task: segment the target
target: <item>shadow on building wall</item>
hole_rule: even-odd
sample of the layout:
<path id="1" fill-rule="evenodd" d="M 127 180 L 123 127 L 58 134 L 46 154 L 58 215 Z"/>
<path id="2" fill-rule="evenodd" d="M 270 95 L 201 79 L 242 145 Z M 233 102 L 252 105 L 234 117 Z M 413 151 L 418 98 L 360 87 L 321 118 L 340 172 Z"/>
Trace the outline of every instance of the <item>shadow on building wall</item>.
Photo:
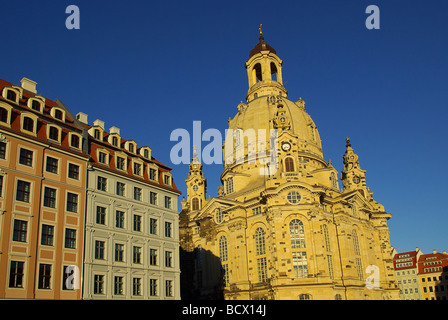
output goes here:
<path id="1" fill-rule="evenodd" d="M 444 267 L 443 266 L 443 270 L 439 278 L 434 287 L 436 300 L 448 300 L 448 266 Z"/>
<path id="2" fill-rule="evenodd" d="M 210 251 L 198 248 L 196 248 L 192 251 L 187 251 L 181 248 L 180 250 L 181 288 L 181 300 L 224 300 L 223 287 L 223 283 L 224 277 L 223 270 L 220 259 Z"/>

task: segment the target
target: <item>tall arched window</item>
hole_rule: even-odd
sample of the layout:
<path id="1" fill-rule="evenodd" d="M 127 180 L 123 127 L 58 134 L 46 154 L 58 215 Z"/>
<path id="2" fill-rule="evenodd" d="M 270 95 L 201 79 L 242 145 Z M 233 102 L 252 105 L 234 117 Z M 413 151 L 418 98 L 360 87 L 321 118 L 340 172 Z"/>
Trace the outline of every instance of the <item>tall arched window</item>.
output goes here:
<path id="1" fill-rule="evenodd" d="M 226 194 L 229 194 L 233 192 L 234 190 L 233 177 L 229 177 L 226 181 Z"/>
<path id="2" fill-rule="evenodd" d="M 266 253 L 265 242 L 265 233 L 263 229 L 263 228 L 260 227 L 256 229 L 255 235 L 256 251 L 256 255 L 262 255 Z"/>
<path id="3" fill-rule="evenodd" d="M 357 233 L 355 229 L 353 229 L 352 232 L 353 245 L 354 249 L 355 257 L 355 265 L 357 273 L 359 280 L 363 280 L 364 278 L 364 274 L 362 265 L 362 261 L 361 257 L 359 241 Z"/>
<path id="4" fill-rule="evenodd" d="M 359 242 L 358 236 L 356 230 L 353 230 L 352 233 L 353 243 L 355 255 L 360 255 L 360 251 Z"/>
<path id="5" fill-rule="evenodd" d="M 257 63 L 254 67 L 253 72 L 255 73 L 255 77 L 257 77 L 253 80 L 257 80 L 255 82 L 261 81 L 263 80 L 262 77 L 262 68 L 260 63 Z"/>
<path id="6" fill-rule="evenodd" d="M 326 251 L 330 252 L 331 250 L 330 240 L 329 235 L 328 228 L 326 224 L 325 224 L 321 226 L 323 237 L 324 235 L 325 247 L 326 247 Z"/>
<path id="7" fill-rule="evenodd" d="M 286 157 L 284 161 L 285 165 L 285 172 L 293 172 L 295 171 L 294 166 L 294 160 L 290 157 Z"/>
<path id="8" fill-rule="evenodd" d="M 303 224 L 299 219 L 295 219 L 291 221 L 289 226 L 290 228 L 291 244 L 292 248 L 305 248 L 306 246 L 305 241 L 305 237 Z"/>
<path id="9" fill-rule="evenodd" d="M 271 70 L 271 78 L 272 80 L 277 81 L 277 68 L 275 64 L 276 63 L 271 62 L 270 66 Z"/>
<path id="10" fill-rule="evenodd" d="M 227 239 L 225 236 L 221 236 L 219 240 L 219 250 L 221 262 L 225 262 L 228 260 L 227 243 Z"/>
<path id="11" fill-rule="evenodd" d="M 199 199 L 197 198 L 193 198 L 192 201 L 192 210 L 199 210 Z"/>

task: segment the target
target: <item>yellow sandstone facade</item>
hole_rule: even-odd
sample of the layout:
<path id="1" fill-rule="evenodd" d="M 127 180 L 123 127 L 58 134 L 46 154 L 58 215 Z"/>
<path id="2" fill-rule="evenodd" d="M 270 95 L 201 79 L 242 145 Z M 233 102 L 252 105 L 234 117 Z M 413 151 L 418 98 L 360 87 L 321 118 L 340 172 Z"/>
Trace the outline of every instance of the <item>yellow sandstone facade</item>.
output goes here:
<path id="1" fill-rule="evenodd" d="M 366 183 L 365 175 L 348 138 L 343 159 L 344 167 L 340 177 L 342 189 L 339 185 L 338 173 L 331 163 L 324 160 L 321 141 L 317 127 L 305 109 L 305 102 L 301 99 L 295 102 L 288 99 L 282 76 L 282 61 L 277 55 L 276 50 L 266 43 L 261 32 L 259 42 L 250 53 L 246 66 L 249 84 L 246 102 L 238 104 L 238 112 L 233 119 L 229 119 L 229 130 L 233 129 L 233 135 L 227 137 L 223 146 L 225 162 L 217 198 L 206 198 L 206 179 L 202 172 L 202 165 L 194 154 L 187 180 L 187 198 L 183 200 L 180 219 L 182 298 L 269 299 L 398 299 L 399 295 L 394 273 L 387 221 L 391 216 L 373 197 Z M 274 140 L 269 133 L 277 130 L 278 138 Z M 266 154 L 253 151 L 266 150 Z"/>

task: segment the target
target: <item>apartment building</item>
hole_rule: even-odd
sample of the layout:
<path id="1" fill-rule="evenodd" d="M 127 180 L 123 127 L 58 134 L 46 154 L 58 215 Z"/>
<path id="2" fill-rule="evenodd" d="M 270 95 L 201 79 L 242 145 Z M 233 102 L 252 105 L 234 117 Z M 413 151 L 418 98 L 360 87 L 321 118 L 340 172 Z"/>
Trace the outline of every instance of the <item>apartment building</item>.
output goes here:
<path id="1" fill-rule="evenodd" d="M 79 276 L 82 265 L 86 172 L 87 157 L 83 136 L 84 129 L 66 107 L 59 100 L 53 101 L 37 94 L 36 82 L 23 77 L 20 87 L 0 79 L 0 272 L 0 298 L 53 299 L 80 299 Z"/>
<path id="2" fill-rule="evenodd" d="M 419 281 L 418 272 L 418 261 L 419 257 L 423 254 L 418 247 L 416 250 L 408 252 L 400 253 L 394 252 L 394 265 L 395 273 L 400 291 L 400 298 L 403 300 L 421 300 L 421 289 Z"/>
<path id="3" fill-rule="evenodd" d="M 111 127 L 107 133 L 102 120 L 95 120 L 92 126 L 87 124 L 87 115 L 80 112 L 77 116 L 89 133 L 90 159 L 87 170 L 87 192 L 86 227 L 83 295 L 83 299 L 180 299 L 180 274 L 177 199 L 180 193 L 175 185 L 169 168 L 152 157 L 150 148 L 146 146 L 138 147 L 135 141 L 122 138 L 119 127 Z"/>
<path id="4" fill-rule="evenodd" d="M 422 291 L 422 300 L 447 300 L 448 296 L 448 255 L 446 252 L 440 253 L 434 250 L 432 254 L 425 254 L 420 256 L 418 262 L 419 280 Z"/>

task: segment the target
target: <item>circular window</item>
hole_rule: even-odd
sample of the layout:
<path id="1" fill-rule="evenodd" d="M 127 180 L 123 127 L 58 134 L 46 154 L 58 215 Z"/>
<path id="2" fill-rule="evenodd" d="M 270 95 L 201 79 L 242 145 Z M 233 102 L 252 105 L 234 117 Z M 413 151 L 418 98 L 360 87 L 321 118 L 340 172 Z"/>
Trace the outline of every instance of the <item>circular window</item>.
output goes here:
<path id="1" fill-rule="evenodd" d="M 299 202 L 301 198 L 300 194 L 299 193 L 295 191 L 292 191 L 288 193 L 287 198 L 288 202 L 292 203 L 290 204 L 295 204 Z"/>

